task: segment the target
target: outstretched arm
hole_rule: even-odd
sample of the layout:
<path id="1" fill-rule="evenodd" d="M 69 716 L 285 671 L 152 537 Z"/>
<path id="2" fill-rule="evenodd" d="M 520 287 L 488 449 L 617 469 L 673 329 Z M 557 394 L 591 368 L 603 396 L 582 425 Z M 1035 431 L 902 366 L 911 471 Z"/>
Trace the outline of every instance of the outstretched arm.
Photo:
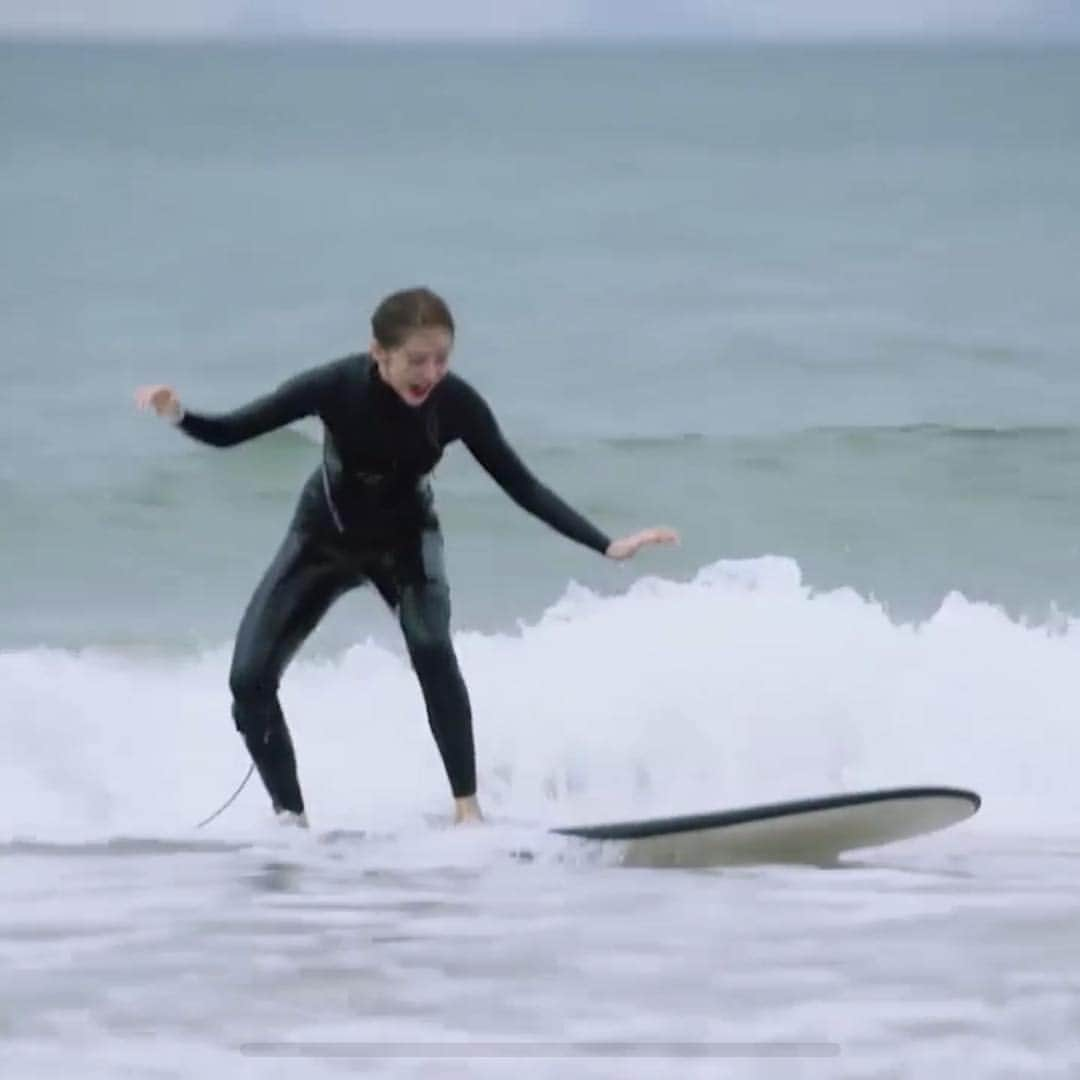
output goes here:
<path id="1" fill-rule="evenodd" d="M 136 390 L 136 402 L 140 408 L 150 409 L 180 427 L 185 433 L 199 441 L 218 447 L 232 446 L 284 426 L 304 416 L 317 413 L 325 390 L 326 379 L 325 368 L 316 368 L 289 379 L 272 392 L 230 412 L 213 415 L 192 412 L 184 408 L 174 390 L 167 386 L 146 386 Z"/>
<path id="2" fill-rule="evenodd" d="M 486 402 L 470 388 L 466 387 L 466 414 L 462 437 L 473 456 L 515 502 L 565 536 L 612 558 L 625 560 L 646 544 L 676 542 L 678 537 L 672 530 L 663 528 L 647 529 L 628 537 L 613 541 L 544 485 L 534 476 L 506 440 Z"/>

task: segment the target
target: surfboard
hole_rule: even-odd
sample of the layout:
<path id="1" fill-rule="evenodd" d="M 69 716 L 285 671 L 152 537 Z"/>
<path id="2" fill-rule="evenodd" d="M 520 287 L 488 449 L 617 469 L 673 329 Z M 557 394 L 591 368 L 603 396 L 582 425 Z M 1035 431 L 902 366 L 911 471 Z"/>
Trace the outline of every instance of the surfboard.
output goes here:
<path id="1" fill-rule="evenodd" d="M 828 866 L 850 851 L 883 845 L 941 830 L 969 818 L 980 808 L 981 798 L 972 791 L 950 787 L 909 787 L 817 797 L 685 816 L 556 828 L 553 833 L 583 840 L 620 844 L 617 861 L 627 866 L 671 866 L 694 867 L 790 863 Z"/>

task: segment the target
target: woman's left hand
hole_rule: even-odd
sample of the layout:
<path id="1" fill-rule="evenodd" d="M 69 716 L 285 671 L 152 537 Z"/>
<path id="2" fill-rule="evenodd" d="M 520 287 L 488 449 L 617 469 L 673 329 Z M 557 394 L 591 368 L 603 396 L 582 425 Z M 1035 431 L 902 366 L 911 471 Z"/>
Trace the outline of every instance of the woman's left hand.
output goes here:
<path id="1" fill-rule="evenodd" d="M 679 544 L 679 535 L 673 530 L 666 527 L 655 527 L 640 531 L 612 542 L 605 552 L 606 556 L 613 559 L 622 560 L 632 557 L 640 548 L 655 544 Z"/>

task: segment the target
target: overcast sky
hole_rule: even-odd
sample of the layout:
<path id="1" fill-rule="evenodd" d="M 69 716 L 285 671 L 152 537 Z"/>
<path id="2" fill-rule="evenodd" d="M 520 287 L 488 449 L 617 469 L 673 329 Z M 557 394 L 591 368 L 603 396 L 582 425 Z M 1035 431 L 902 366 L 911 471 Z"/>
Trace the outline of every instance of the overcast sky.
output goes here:
<path id="1" fill-rule="evenodd" d="M 471 37 L 661 35 L 786 38 L 970 36 L 1061 38 L 1080 39 L 1080 0 L 0 0 L 0 34 L 7 36 L 65 36 L 134 37 L 300 35 L 374 37 Z"/>

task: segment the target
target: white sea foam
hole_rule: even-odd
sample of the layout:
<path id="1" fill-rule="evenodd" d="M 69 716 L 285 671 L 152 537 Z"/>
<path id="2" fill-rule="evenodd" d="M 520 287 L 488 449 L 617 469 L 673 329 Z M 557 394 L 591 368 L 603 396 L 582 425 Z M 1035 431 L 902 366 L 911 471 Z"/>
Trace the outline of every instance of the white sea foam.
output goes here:
<path id="1" fill-rule="evenodd" d="M 764 558 L 710 565 L 688 583 L 642 578 L 620 597 L 601 597 L 575 585 L 537 622 L 511 635 L 459 634 L 456 643 L 473 699 L 482 797 L 497 820 L 543 824 L 712 808 L 860 788 L 941 783 L 974 788 L 985 797 L 981 821 L 1050 828 L 1075 821 L 1080 805 L 1075 769 L 1080 692 L 1075 671 L 1080 629 L 1072 620 L 1053 627 L 1024 626 L 993 607 L 950 595 L 932 619 L 899 626 L 877 604 L 849 589 L 813 594 L 789 559 Z M 226 647 L 193 659 L 135 657 L 97 651 L 30 650 L 0 654 L 0 729 L 7 751 L 0 766 L 0 832 L 5 838 L 176 834 L 215 808 L 243 774 L 248 762 L 228 715 Z M 281 695 L 293 731 L 311 815 L 321 828 L 408 828 L 446 811 L 448 795 L 416 683 L 403 655 L 368 640 L 331 660 L 298 659 L 286 676 Z M 260 828 L 269 815 L 255 781 L 214 828 L 223 834 Z"/>

